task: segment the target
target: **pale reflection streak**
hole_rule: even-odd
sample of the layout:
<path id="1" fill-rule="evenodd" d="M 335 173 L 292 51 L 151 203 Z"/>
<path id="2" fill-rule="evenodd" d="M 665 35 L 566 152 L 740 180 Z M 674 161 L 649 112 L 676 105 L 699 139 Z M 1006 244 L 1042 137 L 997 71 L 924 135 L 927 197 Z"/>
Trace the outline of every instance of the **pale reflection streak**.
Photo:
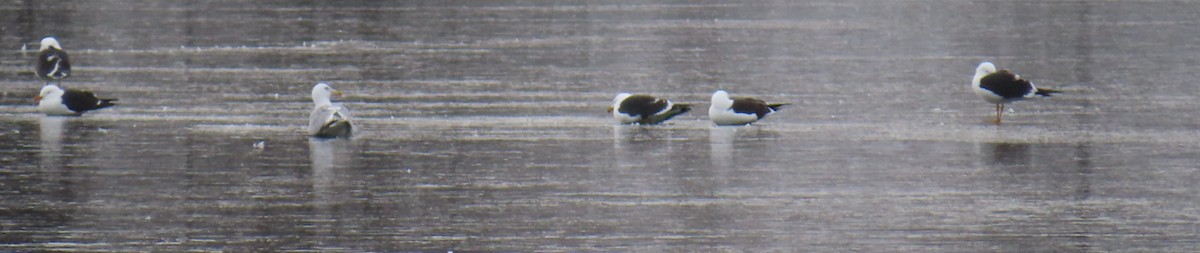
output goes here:
<path id="1" fill-rule="evenodd" d="M 646 160 L 642 159 L 646 156 L 645 152 L 652 152 L 646 144 L 645 141 L 660 140 L 652 131 L 645 126 L 633 125 L 613 125 L 612 134 L 614 153 L 617 162 L 616 167 L 622 169 L 628 169 L 647 165 Z"/>
<path id="2" fill-rule="evenodd" d="M 725 168 L 732 167 L 733 163 L 733 146 L 734 138 L 737 133 L 738 127 L 724 126 L 711 126 L 709 131 L 710 153 L 710 157 L 713 168 Z"/>
<path id="3" fill-rule="evenodd" d="M 67 119 L 66 117 L 44 116 L 39 121 L 39 135 L 41 142 L 41 152 L 40 156 L 41 162 L 41 167 L 44 172 L 52 174 L 59 172 L 62 168 L 62 162 L 61 157 L 63 156 L 62 139 L 62 135 Z"/>
<path id="4" fill-rule="evenodd" d="M 310 159 L 312 171 L 312 179 L 315 206 L 320 209 L 337 204 L 344 200 L 339 193 L 339 177 L 338 168 L 343 168 L 346 166 L 339 166 L 346 162 L 344 158 L 339 160 L 339 154 L 345 154 L 345 152 L 336 152 L 336 150 L 348 148 L 349 140 L 341 139 L 331 139 L 309 138 L 309 145 Z"/>

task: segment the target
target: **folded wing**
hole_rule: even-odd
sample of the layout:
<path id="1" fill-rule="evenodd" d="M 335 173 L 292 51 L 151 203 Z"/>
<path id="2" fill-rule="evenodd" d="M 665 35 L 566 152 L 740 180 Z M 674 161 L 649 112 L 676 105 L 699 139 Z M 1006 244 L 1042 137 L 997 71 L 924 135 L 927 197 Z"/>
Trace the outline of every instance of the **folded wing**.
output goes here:
<path id="1" fill-rule="evenodd" d="M 352 128 L 349 111 L 345 108 L 340 106 L 339 105 L 318 105 L 310 114 L 310 120 L 308 128 L 308 134 L 319 137 L 347 137 L 351 134 Z"/>

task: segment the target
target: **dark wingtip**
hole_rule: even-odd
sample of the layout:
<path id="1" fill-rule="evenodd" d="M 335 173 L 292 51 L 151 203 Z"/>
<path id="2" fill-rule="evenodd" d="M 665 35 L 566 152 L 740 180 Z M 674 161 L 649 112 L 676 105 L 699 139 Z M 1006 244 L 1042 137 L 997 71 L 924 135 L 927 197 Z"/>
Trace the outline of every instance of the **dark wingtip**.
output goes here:
<path id="1" fill-rule="evenodd" d="M 674 107 L 679 110 L 679 113 L 684 113 L 688 112 L 692 109 L 692 105 L 690 104 L 675 104 Z"/>
<path id="2" fill-rule="evenodd" d="M 1038 95 L 1048 97 L 1052 97 L 1054 93 L 1055 94 L 1062 93 L 1062 91 L 1050 89 L 1038 88 L 1035 94 Z"/>
<path id="3" fill-rule="evenodd" d="M 791 103 L 775 103 L 771 104 L 768 104 L 768 107 L 772 109 L 777 111 L 778 110 L 782 107 L 784 106 L 791 105 Z"/>
<path id="4" fill-rule="evenodd" d="M 111 102 L 116 101 L 118 101 L 118 99 L 101 99 L 100 103 L 99 103 L 95 109 L 100 109 L 109 107 L 117 105 L 117 104 Z"/>

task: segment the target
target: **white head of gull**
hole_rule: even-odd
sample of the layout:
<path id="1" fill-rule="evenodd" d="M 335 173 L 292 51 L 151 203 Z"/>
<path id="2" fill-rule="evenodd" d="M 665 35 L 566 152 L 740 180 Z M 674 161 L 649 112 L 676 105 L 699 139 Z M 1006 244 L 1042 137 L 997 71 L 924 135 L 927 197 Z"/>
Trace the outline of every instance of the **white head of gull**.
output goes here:
<path id="1" fill-rule="evenodd" d="M 62 48 L 56 38 L 52 37 L 46 37 L 41 40 L 40 45 L 40 50 L 46 50 L 50 48 L 59 49 L 57 50 L 62 50 Z"/>

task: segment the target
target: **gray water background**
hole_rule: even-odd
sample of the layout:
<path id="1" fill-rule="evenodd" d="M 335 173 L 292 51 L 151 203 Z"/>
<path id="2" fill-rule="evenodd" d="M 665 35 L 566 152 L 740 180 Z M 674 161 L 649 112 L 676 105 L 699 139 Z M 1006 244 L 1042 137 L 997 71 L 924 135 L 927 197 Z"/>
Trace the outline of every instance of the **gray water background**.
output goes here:
<path id="1" fill-rule="evenodd" d="M 1192 81 L 1200 55 L 1200 4 L 1184 1 L 266 1 L 0 1 L 0 251 L 416 251 L 797 252 L 1200 252 L 1200 202 L 1197 196 L 1199 86 Z M 30 71 L 38 39 L 55 34 L 75 61 L 74 74 L 62 85 L 120 99 L 120 105 L 75 118 L 41 116 L 31 102 L 42 83 Z M 967 89 L 976 64 L 990 60 L 1043 86 L 1064 90 L 1062 96 L 1015 103 L 1001 126 L 988 124 L 993 109 Z M 353 110 L 359 129 L 351 140 L 313 140 L 304 136 L 311 86 L 321 80 L 347 93 L 340 101 Z M 603 111 L 617 92 L 648 93 L 698 105 L 696 110 L 660 126 L 619 126 Z M 718 89 L 794 105 L 751 127 L 714 127 L 706 120 L 708 95 Z"/>

